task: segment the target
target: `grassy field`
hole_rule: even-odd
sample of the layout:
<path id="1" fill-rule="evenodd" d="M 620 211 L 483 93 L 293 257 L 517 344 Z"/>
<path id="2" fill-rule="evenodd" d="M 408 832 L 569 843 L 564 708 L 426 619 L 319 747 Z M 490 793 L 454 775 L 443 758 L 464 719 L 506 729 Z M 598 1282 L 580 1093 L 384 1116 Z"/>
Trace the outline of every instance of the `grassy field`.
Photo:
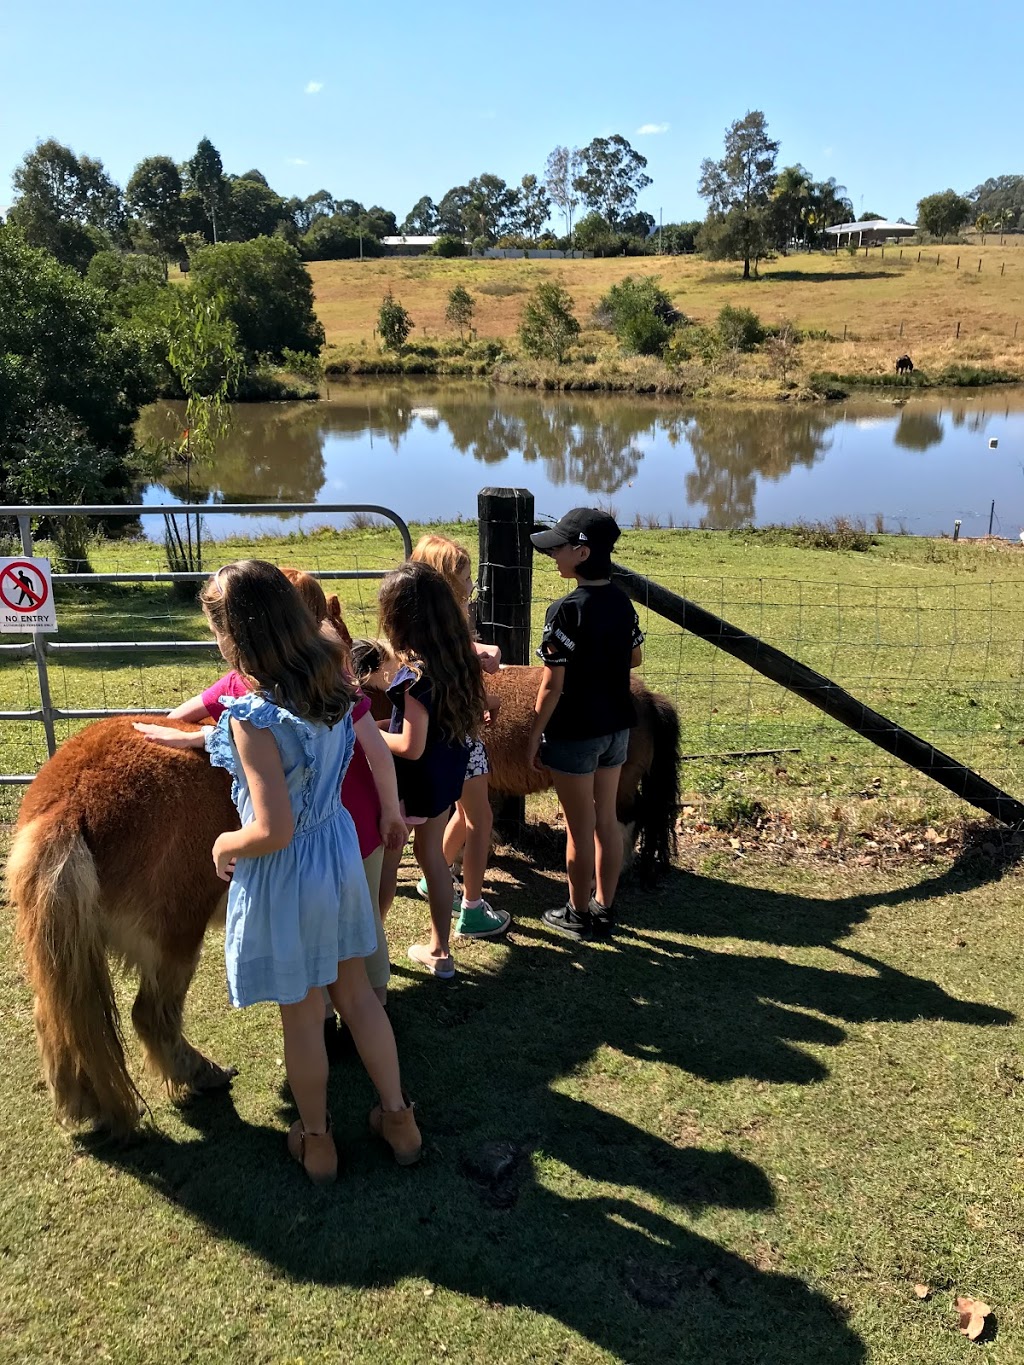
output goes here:
<path id="1" fill-rule="evenodd" d="M 819 670 L 868 703 L 1016 795 L 1024 798 L 1024 652 L 1023 549 L 1007 542 L 953 542 L 846 532 L 825 535 L 770 530 L 730 534 L 698 531 L 626 530 L 620 544 L 621 561 Z M 681 771 L 689 821 L 757 825 L 757 801 L 771 813 L 833 841 L 873 838 L 882 825 L 943 826 L 969 812 L 962 802 L 720 651 L 640 608 L 647 639 L 643 675 L 650 686 L 673 697 L 680 714 L 685 761 Z M 169 707 L 202 689 L 217 666 L 215 655 L 150 655 L 147 662 L 116 652 L 57 662 L 50 684 L 59 707 Z M 178 600 L 162 585 L 118 585 L 59 591 L 60 641 L 209 638 L 193 602 Z M 210 566 L 250 553 L 311 569 L 388 568 L 402 556 L 396 531 L 373 528 L 253 542 L 220 541 L 207 553 Z M 33 772 L 44 757 L 41 726 L 4 723 L 0 772 Z M 164 566 L 159 545 L 107 542 L 91 558 L 96 570 L 158 570 Z M 358 579 L 336 585 L 354 635 L 376 632 L 376 583 Z M 8 661 L 0 665 L 0 710 L 38 705 L 34 664 Z M 546 604 L 563 591 L 549 560 L 535 557 L 533 635 L 538 636 Z M 475 525 L 463 524 L 438 528 L 467 541 L 476 559 Z M 829 544 L 863 544 L 864 550 L 812 548 L 818 538 Z M 17 803 L 17 790 L 1 789 L 8 812 Z M 61 735 L 76 723 L 60 722 Z"/>
<path id="2" fill-rule="evenodd" d="M 532 812 L 557 829 L 492 858 L 486 894 L 516 919 L 508 942 L 461 947 L 458 980 L 445 988 L 409 968 L 404 952 L 426 922 L 407 863 L 388 931 L 395 968 L 390 1005 L 408 1087 L 417 1100 L 428 1149 L 422 1168 L 401 1171 L 363 1133 L 370 1087 L 354 1059 L 333 1068 L 329 1096 L 344 1163 L 338 1188 L 317 1193 L 284 1157 L 283 1131 L 292 1117 L 273 1008 L 228 1009 L 218 933 L 213 931 L 189 1000 L 188 1034 L 210 1056 L 241 1068 L 230 1094 L 177 1108 L 143 1076 L 150 1113 L 142 1139 L 127 1148 L 72 1140 L 53 1127 L 32 1041 L 31 1008 L 7 914 L 0 919 L 0 1031 L 7 1079 L 0 1126 L 0 1361 L 131 1362 L 135 1365 L 390 1362 L 737 1365 L 954 1365 L 971 1349 L 956 1330 L 955 1294 L 983 1297 L 996 1311 L 985 1358 L 1024 1362 L 1024 1243 L 1019 1215 L 1024 990 L 1019 966 L 1020 840 L 955 855 L 958 803 L 880 763 L 875 752 L 700 643 L 647 616 L 647 680 L 675 695 L 689 755 L 794 744 L 801 752 L 767 760 L 704 758 L 685 763 L 681 858 L 657 888 L 623 885 L 620 932 L 609 946 L 575 950 L 546 931 L 539 914 L 562 897 L 559 836 L 550 803 Z M 620 559 L 814 663 L 1023 794 L 1020 566 L 1013 546 L 881 536 L 864 550 L 815 549 L 801 533 L 624 532 Z M 58 592 L 62 639 L 201 638 L 199 613 L 155 584 Z M 214 676 L 215 659 L 139 661 L 117 654 L 53 671 L 57 700 L 82 705 L 169 706 Z M 401 556 L 395 532 L 365 529 L 208 548 L 209 565 L 251 552 L 314 569 L 387 567 Z M 161 569 L 159 546 L 102 544 L 92 555 L 96 569 Z M 718 829 L 714 809 L 762 792 L 776 818 Z M 34 673 L 10 661 L 0 671 L 0 708 L 33 704 Z M 374 630 L 374 582 L 340 585 L 353 631 Z M 39 745 L 4 723 L 5 770 L 36 763 Z M 535 627 L 559 584 L 542 558 L 535 570 Z M 922 837 L 893 845 L 882 831 L 910 825 Z M 474 526 L 440 527 L 476 548 Z"/>
<path id="3" fill-rule="evenodd" d="M 679 868 L 653 893 L 622 891 L 623 929 L 611 946 L 574 951 L 543 928 L 539 911 L 561 895 L 556 849 L 547 860 L 504 851 L 492 861 L 488 893 L 516 917 L 508 943 L 463 948 L 457 982 L 445 988 L 407 969 L 403 952 L 425 921 L 408 869 L 388 928 L 395 965 L 390 1011 L 428 1147 L 422 1167 L 402 1171 L 363 1133 L 371 1089 L 355 1059 L 333 1068 L 329 1095 L 344 1165 L 337 1188 L 316 1193 L 285 1157 L 283 1132 L 291 1117 L 273 1008 L 228 1009 L 219 934 L 212 932 L 189 1003 L 189 1034 L 200 1048 L 241 1069 L 230 1094 L 175 1109 L 149 1079 L 140 1083 L 153 1109 L 142 1139 L 127 1148 L 73 1141 L 53 1127 L 32 1041 L 31 1005 L 3 919 L 0 976 L 6 1102 L 0 1112 L 0 1362 L 272 1362 L 647 1363 L 953 1365 L 972 1349 L 956 1331 L 955 1294 L 984 1297 L 998 1319 L 986 1360 L 1024 1361 L 1020 1141 L 1024 996 L 1019 965 L 1020 873 L 981 859 L 872 869 L 748 862 L 726 868 L 712 855 Z"/>
<path id="4" fill-rule="evenodd" d="M 766 263 L 758 281 L 743 282 L 735 263 L 712 263 L 697 257 L 627 258 L 588 260 L 438 260 L 430 258 L 312 263 L 317 312 L 327 330 L 327 363 L 368 369 L 381 361 L 373 332 L 382 295 L 390 287 L 416 323 L 411 341 L 428 345 L 454 335 L 443 319 L 447 292 L 461 283 L 475 296 L 477 338 L 512 342 L 527 294 L 541 280 L 559 279 L 568 287 L 585 330 L 575 358 L 595 384 L 671 387 L 673 377 L 652 362 L 620 360 L 609 337 L 588 325 L 594 306 L 610 286 L 630 274 L 656 274 L 683 314 L 710 323 L 725 304 L 750 306 L 769 325 L 786 321 L 831 339 L 809 338 L 800 345 L 791 380 L 799 384 L 820 371 L 867 377 L 891 374 L 895 357 L 906 349 L 926 374 L 957 364 L 1024 374 L 1024 247 L 994 244 L 925 248 L 919 265 L 916 248 L 871 250 L 868 256 L 797 255 Z M 714 377 L 713 391 L 759 394 L 786 389 L 761 356 L 732 363 Z"/>

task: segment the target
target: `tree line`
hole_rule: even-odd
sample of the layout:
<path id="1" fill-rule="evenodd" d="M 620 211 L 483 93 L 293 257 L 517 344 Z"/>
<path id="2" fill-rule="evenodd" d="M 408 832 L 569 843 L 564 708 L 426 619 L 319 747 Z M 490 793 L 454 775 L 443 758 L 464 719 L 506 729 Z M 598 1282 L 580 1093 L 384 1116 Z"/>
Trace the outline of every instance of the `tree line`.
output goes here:
<path id="1" fill-rule="evenodd" d="M 50 138 L 28 152 L 13 174 L 15 198 L 8 220 L 22 229 L 26 240 L 84 274 L 92 257 L 102 250 L 133 251 L 186 265 L 190 252 L 203 245 L 276 237 L 295 247 L 306 261 L 381 255 L 383 237 L 400 234 L 438 236 L 437 254 L 456 255 L 493 246 L 574 248 L 599 255 L 701 252 L 713 257 L 743 260 L 745 277 L 768 255 L 796 247 L 811 249 L 825 244 L 825 228 L 855 217 L 847 190 L 832 177 L 820 180 L 799 163 L 778 167 L 779 142 L 770 137 L 764 113 L 755 109 L 726 129 L 722 158 L 702 161 L 697 189 L 708 206 L 705 219 L 657 226 L 651 214 L 637 207 L 639 196 L 652 185 L 645 158 L 621 134 L 595 138 L 583 148 L 558 145 L 549 154 L 542 173 L 526 173 L 515 185 L 488 171 L 451 188 L 436 202 L 428 195 L 420 197 L 400 222 L 392 210 L 319 190 L 303 198 L 278 194 L 258 168 L 226 174 L 218 148 L 204 136 L 192 156 L 180 164 L 164 154 L 143 158 L 122 190 L 99 161 Z M 973 223 L 981 232 L 1010 230 L 1024 224 L 1024 176 L 1000 176 L 961 196 L 952 190 L 924 197 L 917 206 L 920 227 L 944 238 Z"/>

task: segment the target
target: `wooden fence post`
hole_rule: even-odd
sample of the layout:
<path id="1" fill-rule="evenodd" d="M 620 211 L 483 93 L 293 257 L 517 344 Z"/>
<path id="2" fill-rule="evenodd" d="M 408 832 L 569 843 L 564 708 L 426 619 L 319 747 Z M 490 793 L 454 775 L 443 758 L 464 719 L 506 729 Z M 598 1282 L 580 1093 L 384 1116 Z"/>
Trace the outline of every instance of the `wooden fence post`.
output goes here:
<path id="1" fill-rule="evenodd" d="M 505 664 L 530 664 L 533 545 L 529 538 L 534 526 L 534 495 L 526 489 L 489 487 L 479 491 L 478 499 L 479 562 L 478 566 L 479 592 L 476 626 L 481 641 L 499 646 Z M 496 811 L 496 821 L 507 826 L 525 822 L 525 797 L 507 797 Z"/>

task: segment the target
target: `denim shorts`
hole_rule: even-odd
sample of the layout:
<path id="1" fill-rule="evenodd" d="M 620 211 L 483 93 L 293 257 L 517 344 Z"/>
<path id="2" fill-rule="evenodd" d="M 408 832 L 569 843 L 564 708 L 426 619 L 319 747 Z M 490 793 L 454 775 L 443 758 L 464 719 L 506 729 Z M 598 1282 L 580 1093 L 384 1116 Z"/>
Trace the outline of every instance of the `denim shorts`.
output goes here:
<path id="1" fill-rule="evenodd" d="M 629 729 L 623 729 L 615 733 L 586 739 L 544 739 L 540 753 L 541 762 L 552 770 L 570 775 L 584 775 L 593 773 L 597 768 L 617 768 L 624 763 L 628 749 Z"/>

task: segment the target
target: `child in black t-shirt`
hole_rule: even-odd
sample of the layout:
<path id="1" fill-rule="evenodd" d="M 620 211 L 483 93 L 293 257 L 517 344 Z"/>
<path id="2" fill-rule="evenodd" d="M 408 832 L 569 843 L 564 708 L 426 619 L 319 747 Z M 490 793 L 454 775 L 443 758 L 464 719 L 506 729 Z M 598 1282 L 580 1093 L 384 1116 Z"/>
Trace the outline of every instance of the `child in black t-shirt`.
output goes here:
<path id="1" fill-rule="evenodd" d="M 630 689 L 630 670 L 641 662 L 643 637 L 631 599 L 610 581 L 611 551 L 620 533 L 614 518 L 593 508 L 572 509 L 552 529 L 531 535 L 534 546 L 552 556 L 562 577 L 578 579 L 578 588 L 549 607 L 538 654 L 545 664 L 536 702 L 528 758 L 535 766 L 549 767 L 566 820 L 569 897 L 564 906 L 544 912 L 543 920 L 560 934 L 578 940 L 609 935 L 613 921 L 613 904 L 623 858 L 622 836 L 615 811 L 619 778 L 627 750 L 629 731 L 636 719 Z"/>

